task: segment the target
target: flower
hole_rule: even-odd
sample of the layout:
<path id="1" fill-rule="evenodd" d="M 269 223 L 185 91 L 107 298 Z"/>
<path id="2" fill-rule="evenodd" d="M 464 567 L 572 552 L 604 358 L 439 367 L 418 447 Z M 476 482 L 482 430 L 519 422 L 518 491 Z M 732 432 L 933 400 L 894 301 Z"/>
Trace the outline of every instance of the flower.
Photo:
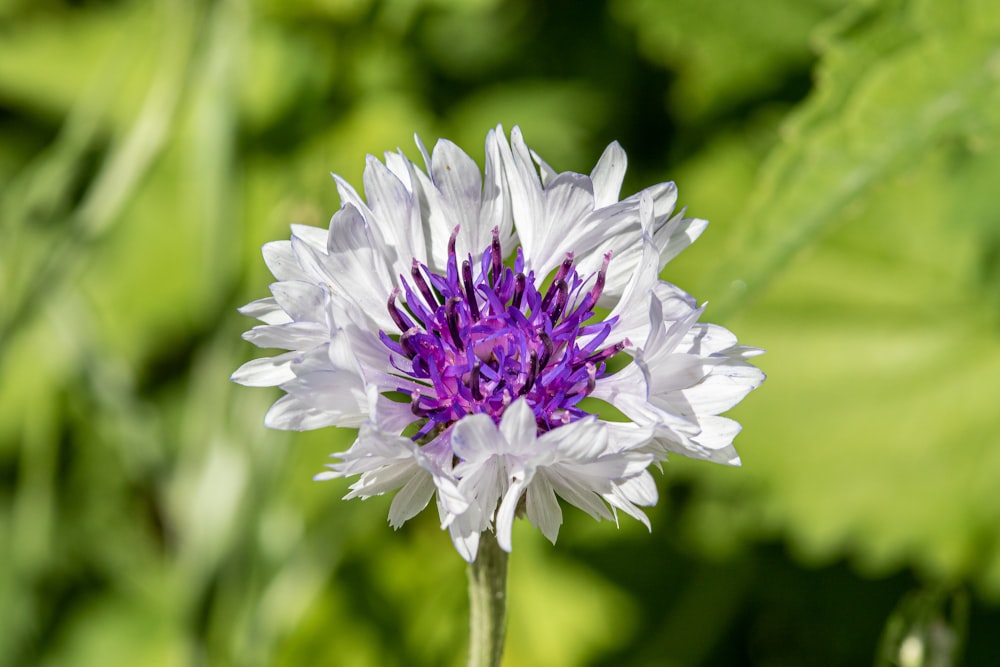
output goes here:
<path id="1" fill-rule="evenodd" d="M 528 149 L 517 127 L 507 140 L 501 127 L 487 134 L 484 172 L 455 144 L 441 139 L 430 154 L 417 138 L 425 171 L 398 152 L 367 160 L 363 196 L 335 175 L 342 204 L 326 230 L 293 225 L 291 240 L 265 244 L 262 255 L 276 279 L 269 297 L 248 304 L 240 311 L 263 322 L 243 335 L 251 343 L 287 352 L 245 363 L 231 379 L 249 386 L 279 386 L 285 393 L 268 412 L 264 423 L 273 428 L 303 430 L 331 426 L 359 428 L 357 441 L 316 479 L 358 476 L 346 498 L 367 498 L 396 490 L 389 512 L 389 523 L 396 528 L 435 500 L 442 523 L 463 558 L 474 561 L 482 531 L 493 530 L 501 547 L 510 552 L 512 520 L 520 511 L 554 543 L 563 518 L 557 496 L 597 518 L 617 519 L 618 510 L 649 524 L 640 507 L 655 505 L 658 493 L 647 468 L 672 453 L 738 466 L 732 441 L 740 426 L 721 415 L 762 382 L 764 375 L 746 360 L 762 351 L 740 345 L 726 328 L 698 322 L 703 310 L 689 294 L 657 277 L 667 262 L 697 238 L 708 223 L 674 212 L 676 187 L 664 182 L 619 201 L 627 156 L 617 143 L 610 144 L 590 175 L 555 171 Z M 600 414 L 609 404 L 616 409 L 619 421 Z"/>

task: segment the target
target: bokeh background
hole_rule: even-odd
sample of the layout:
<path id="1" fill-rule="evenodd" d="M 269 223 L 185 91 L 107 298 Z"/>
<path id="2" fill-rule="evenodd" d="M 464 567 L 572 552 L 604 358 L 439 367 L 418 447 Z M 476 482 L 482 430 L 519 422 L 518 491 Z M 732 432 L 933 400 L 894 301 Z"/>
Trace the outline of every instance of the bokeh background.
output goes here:
<path id="1" fill-rule="evenodd" d="M 669 266 L 663 276 L 709 302 L 706 319 L 731 326 L 745 343 L 763 347 L 768 381 L 732 413 L 746 428 L 736 442 L 745 464 L 736 470 L 674 458 L 664 467 L 651 533 L 626 518 L 619 530 L 569 511 L 556 548 L 519 521 L 511 565 L 507 666 L 537 666 L 1000 664 L 1000 29 L 1000 5 L 992 0 L 560 0 L 195 0 L 119 1 L 1 0 L 0 28 L 0 665 L 461 665 L 467 626 L 464 565 L 429 511 L 395 533 L 386 525 L 387 499 L 341 502 L 347 483 L 310 480 L 354 434 L 332 429 L 293 435 L 265 430 L 262 416 L 279 392 L 231 386 L 228 374 L 256 352 L 238 334 L 251 325 L 234 308 L 265 293 L 270 280 L 258 250 L 263 242 L 288 237 L 290 223 L 324 225 L 339 205 L 329 171 L 359 183 L 365 154 L 413 147 L 412 136 L 451 138 L 481 161 L 486 130 L 520 124 L 531 147 L 555 167 L 588 173 L 606 144 L 617 138 L 630 154 L 626 191 L 673 179 L 690 214 L 713 221 L 702 239 Z"/>

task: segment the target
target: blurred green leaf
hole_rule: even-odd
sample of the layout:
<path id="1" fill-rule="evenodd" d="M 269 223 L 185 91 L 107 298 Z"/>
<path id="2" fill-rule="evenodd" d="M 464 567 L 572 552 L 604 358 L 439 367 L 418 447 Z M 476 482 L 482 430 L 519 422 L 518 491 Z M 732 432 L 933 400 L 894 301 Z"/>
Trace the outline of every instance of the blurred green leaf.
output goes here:
<path id="1" fill-rule="evenodd" d="M 774 94 L 787 85 L 784 79 L 803 69 L 812 59 L 808 38 L 818 22 L 844 3 L 837 0 L 766 0 L 750 3 L 690 0 L 659 2 L 655 0 L 616 0 L 610 5 L 616 18 L 636 29 L 640 49 L 650 60 L 673 70 L 677 75 L 676 87 L 671 93 L 671 109 L 688 123 L 706 115 L 716 115 L 765 92 Z"/>
<path id="2" fill-rule="evenodd" d="M 774 150 L 765 163 L 737 234 L 730 237 L 730 251 L 718 265 L 722 268 L 714 294 L 723 296 L 725 309 L 746 290 L 752 296 L 798 252 L 818 240 L 828 227 L 844 217 L 847 207 L 869 194 L 882 180 L 909 169 L 943 141 L 965 139 L 971 131 L 1000 125 L 1000 46 L 991 27 L 960 11 L 949 24 L 923 23 L 920 9 L 936 6 L 929 3 L 891 3 L 859 9 L 849 20 L 840 20 L 826 36 L 817 92 L 788 122 L 783 143 Z"/>
<path id="3" fill-rule="evenodd" d="M 147 47 L 156 43 L 155 37 L 163 15 L 156 10 L 165 3 L 122 3 L 94 10 L 68 9 L 40 13 L 17 21 L 15 30 L 8 26 L 0 46 L 0 95 L 51 118 L 57 118 L 72 108 L 76 100 L 85 95 L 88 87 L 101 79 L 115 80 L 104 92 L 111 102 L 109 118 L 119 129 L 127 124 L 137 113 L 156 63 L 156 51 Z"/>
<path id="4" fill-rule="evenodd" d="M 977 595 L 1000 592 L 995 391 L 1000 364 L 1000 210 L 991 192 L 1000 174 L 996 55 L 1000 18 L 991 0 L 888 2 L 768 1 L 751 6 L 634 0 L 534 4 L 513 0 L 336 0 L 88 3 L 0 1 L 0 288 L 5 331 L 0 357 L 0 664 L 460 665 L 467 639 L 464 568 L 432 508 L 395 532 L 385 522 L 390 497 L 342 503 L 348 482 L 313 483 L 310 477 L 355 438 L 350 429 L 288 434 L 263 428 L 264 413 L 281 391 L 233 387 L 228 374 L 258 351 L 238 337 L 251 323 L 234 308 L 264 294 L 271 277 L 259 255 L 262 243 L 286 237 L 293 222 L 324 227 L 340 202 L 329 171 L 360 186 L 365 154 L 401 148 L 417 159 L 412 137 L 449 137 L 481 161 L 484 133 L 498 123 L 522 126 L 529 144 L 554 167 L 588 171 L 607 142 L 620 138 L 631 156 L 626 190 L 675 178 L 688 211 L 714 223 L 663 275 L 710 302 L 706 320 L 717 321 L 734 278 L 745 280 L 759 300 L 730 322 L 742 341 L 767 348 L 768 383 L 733 414 L 747 427 L 737 443 L 746 467 L 726 470 L 673 458 L 667 466 L 651 534 L 639 522 L 599 523 L 570 511 L 555 549 L 523 520 L 514 529 L 509 665 L 726 664 L 805 664 L 819 654 L 852 666 L 872 656 L 879 623 L 912 575 L 975 582 Z M 839 568 L 845 589 L 788 561 L 785 546 L 811 567 L 849 558 L 861 575 Z M 975 597 L 970 649 L 980 637 L 980 665 L 997 663 L 974 623 L 988 627 L 997 614 Z M 807 71 L 818 55 L 817 83 L 806 97 Z M 856 621 L 840 633 L 820 632 L 847 617 Z"/>
<path id="5" fill-rule="evenodd" d="M 718 517 L 720 501 L 749 504 L 729 515 L 729 539 L 707 524 L 693 529 L 692 541 L 731 554 L 737 542 L 759 533 L 784 538 L 808 562 L 825 563 L 848 554 L 868 573 L 884 573 L 909 565 L 931 578 L 971 577 L 990 595 L 998 595 L 999 513 L 991 497 L 1000 474 L 995 435 L 1000 429 L 993 388 L 1000 368 L 1000 336 L 996 315 L 997 235 L 1000 207 L 991 193 L 1000 165 L 995 143 L 1000 125 L 1000 32 L 981 4 L 929 2 L 857 5 L 820 29 L 822 54 L 816 91 L 790 118 L 751 190 L 745 189 L 757 138 L 768 124 L 715 144 L 684 167 L 694 187 L 680 192 L 696 212 L 700 198 L 723 215 L 700 242 L 672 266 L 702 284 L 714 272 L 697 266 L 696 253 L 717 249 L 714 283 L 696 293 L 709 296 L 708 316 L 713 319 L 759 299 L 732 322 L 742 340 L 768 349 L 760 363 L 770 376 L 763 389 L 732 413 L 746 428 L 737 443 L 746 466 L 738 475 L 673 460 L 674 472 L 706 482 L 713 491 L 697 494 L 691 517 Z M 724 186 L 713 183 L 712 176 L 729 173 L 737 195 Z"/>
<path id="6" fill-rule="evenodd" d="M 971 576 L 997 594 L 993 563 L 1000 554 L 997 506 L 991 499 L 1000 471 L 1000 458 L 994 445 L 1000 424 L 990 387 L 1000 370 L 1000 337 L 975 278 L 983 247 L 978 226 L 955 219 L 955 192 L 944 187 L 956 167 L 950 151 L 945 147 L 926 153 L 922 161 L 895 179 L 880 179 L 863 206 L 854 206 L 820 244 L 794 260 L 753 309 L 735 320 L 734 326 L 749 343 L 763 342 L 768 351 L 760 363 L 770 376 L 763 390 L 733 413 L 747 429 L 738 443 L 746 465 L 738 476 L 675 462 L 671 465 L 719 485 L 719 494 L 750 494 L 758 511 L 742 515 L 743 535 L 758 525 L 789 540 L 803 557 L 823 563 L 847 553 L 872 572 L 886 572 L 910 563 L 931 577 Z"/>
<path id="7" fill-rule="evenodd" d="M 255 20 L 249 30 L 245 44 L 241 45 L 245 52 L 238 55 L 248 61 L 238 70 L 240 107 L 248 126 L 256 131 L 270 127 L 305 104 L 319 104 L 325 89 L 337 68 L 334 44 L 314 38 L 307 38 L 282 23 Z M 242 21 L 253 20 L 241 16 Z"/>

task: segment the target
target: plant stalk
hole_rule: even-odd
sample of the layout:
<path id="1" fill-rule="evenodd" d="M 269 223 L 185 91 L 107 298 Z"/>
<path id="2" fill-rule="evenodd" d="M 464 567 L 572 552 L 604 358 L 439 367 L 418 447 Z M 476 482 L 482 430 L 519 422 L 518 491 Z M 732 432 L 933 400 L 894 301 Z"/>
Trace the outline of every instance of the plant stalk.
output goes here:
<path id="1" fill-rule="evenodd" d="M 468 667 L 500 667 L 506 630 L 506 583 L 508 554 L 500 548 L 493 533 L 485 530 L 481 536 L 477 557 L 468 567 L 470 611 L 470 638 Z"/>

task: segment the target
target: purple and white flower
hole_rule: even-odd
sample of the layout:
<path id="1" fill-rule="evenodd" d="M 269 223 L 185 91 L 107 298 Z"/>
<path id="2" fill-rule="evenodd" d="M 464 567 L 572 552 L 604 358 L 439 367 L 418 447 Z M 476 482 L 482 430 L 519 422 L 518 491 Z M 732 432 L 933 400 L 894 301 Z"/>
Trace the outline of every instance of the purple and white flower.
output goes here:
<path id="1" fill-rule="evenodd" d="M 609 146 L 590 175 L 555 171 L 528 149 L 517 127 L 508 139 L 500 128 L 487 134 L 485 171 L 453 143 L 441 139 L 430 154 L 418 139 L 424 170 L 398 152 L 367 160 L 363 195 L 335 176 L 342 203 L 327 230 L 293 225 L 291 240 L 264 245 L 264 259 L 275 277 L 270 296 L 240 310 L 262 322 L 243 336 L 255 345 L 287 352 L 245 363 L 231 379 L 248 386 L 279 386 L 286 394 L 269 410 L 264 423 L 278 429 L 306 430 L 329 426 L 359 428 L 358 438 L 318 480 L 359 475 L 347 497 L 366 498 L 397 490 L 388 514 L 395 528 L 436 500 L 441 522 L 464 559 L 474 560 L 482 531 L 495 530 L 500 546 L 510 551 L 512 519 L 521 512 L 554 543 L 563 518 L 558 497 L 597 518 L 616 519 L 618 510 L 649 524 L 640 507 L 655 505 L 658 493 L 647 468 L 672 453 L 738 466 L 732 443 L 740 425 L 721 415 L 762 382 L 764 375 L 746 360 L 762 351 L 740 345 L 726 328 L 698 322 L 703 310 L 688 293 L 658 278 L 665 264 L 698 237 L 708 223 L 674 212 L 677 188 L 665 182 L 619 201 L 627 156 L 616 142 Z M 606 405 L 614 406 L 618 421 L 600 415 Z"/>

